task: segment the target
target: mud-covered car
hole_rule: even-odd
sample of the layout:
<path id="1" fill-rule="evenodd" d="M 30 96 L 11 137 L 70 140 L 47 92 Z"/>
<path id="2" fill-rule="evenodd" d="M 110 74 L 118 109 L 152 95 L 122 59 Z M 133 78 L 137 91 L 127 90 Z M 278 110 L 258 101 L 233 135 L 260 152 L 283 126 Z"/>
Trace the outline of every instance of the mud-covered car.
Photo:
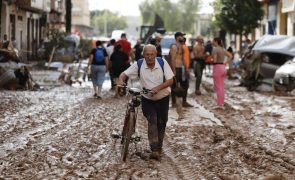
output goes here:
<path id="1" fill-rule="evenodd" d="M 273 85 L 274 90 L 289 90 L 289 91 L 294 89 L 294 73 L 291 72 L 294 70 L 294 65 L 295 61 L 291 59 L 295 58 L 295 37 L 288 36 L 282 35 L 265 35 L 258 40 L 251 48 L 247 56 L 243 60 L 244 65 L 247 72 L 246 76 L 243 78 L 244 84 L 249 90 L 253 90 L 259 85 L 263 82 L 269 83 Z"/>
<path id="2" fill-rule="evenodd" d="M 292 62 L 291 60 L 287 62 L 279 68 L 277 69 L 275 74 L 274 77 L 274 88 L 275 90 L 288 91 L 293 91 L 291 90 L 295 89 L 295 58 L 293 58 Z"/>
<path id="3" fill-rule="evenodd" d="M 56 48 L 54 52 L 52 61 L 57 61 L 61 62 L 70 63 L 78 60 L 79 49 L 78 48 L 80 40 L 79 38 L 78 38 L 74 35 L 69 35 L 64 38 L 62 45 L 56 45 Z M 48 42 L 44 42 L 44 44 L 43 42 L 38 50 L 37 49 L 38 58 L 42 59 L 49 60 L 52 47 L 52 43 Z"/>

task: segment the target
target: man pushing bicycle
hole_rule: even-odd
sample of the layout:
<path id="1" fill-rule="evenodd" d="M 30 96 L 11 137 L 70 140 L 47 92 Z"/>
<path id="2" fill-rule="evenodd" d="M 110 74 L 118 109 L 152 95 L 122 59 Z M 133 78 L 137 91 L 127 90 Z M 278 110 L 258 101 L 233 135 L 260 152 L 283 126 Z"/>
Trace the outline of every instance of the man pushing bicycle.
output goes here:
<path id="1" fill-rule="evenodd" d="M 162 151 L 163 140 L 165 132 L 166 124 L 168 120 L 169 100 L 169 96 L 171 92 L 170 86 L 173 84 L 173 79 L 174 75 L 167 61 L 161 58 L 156 58 L 157 53 L 156 46 L 149 44 L 144 47 L 143 52 L 143 56 L 144 58 L 131 65 L 127 70 L 122 73 L 119 78 L 119 85 L 123 85 L 127 77 L 134 75 L 138 75 L 140 80 L 141 87 L 151 90 L 151 93 L 145 94 L 142 95 L 142 107 L 143 115 L 147 118 L 148 122 L 148 136 L 150 147 L 152 152 L 150 156 L 151 159 L 160 160 L 160 156 Z"/>

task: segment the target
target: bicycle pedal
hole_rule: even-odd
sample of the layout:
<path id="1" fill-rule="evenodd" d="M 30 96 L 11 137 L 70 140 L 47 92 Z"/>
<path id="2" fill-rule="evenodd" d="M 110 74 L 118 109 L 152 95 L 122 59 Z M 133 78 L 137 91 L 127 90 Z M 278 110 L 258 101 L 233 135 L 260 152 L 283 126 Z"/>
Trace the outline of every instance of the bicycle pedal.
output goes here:
<path id="1" fill-rule="evenodd" d="M 120 137 L 120 135 L 116 134 L 112 134 L 111 137 L 117 139 L 121 138 Z"/>
<path id="2" fill-rule="evenodd" d="M 134 141 L 138 142 L 141 141 L 141 137 L 139 136 L 138 136 L 134 138 Z"/>

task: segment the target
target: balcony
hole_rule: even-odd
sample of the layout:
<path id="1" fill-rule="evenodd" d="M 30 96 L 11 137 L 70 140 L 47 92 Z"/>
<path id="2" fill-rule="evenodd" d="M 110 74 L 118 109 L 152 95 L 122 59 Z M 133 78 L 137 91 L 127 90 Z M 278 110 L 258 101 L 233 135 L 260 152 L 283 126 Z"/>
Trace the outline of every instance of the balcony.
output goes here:
<path id="1" fill-rule="evenodd" d="M 16 0 L 16 2 L 15 3 L 18 8 L 28 11 L 41 14 L 42 13 L 45 11 L 41 8 L 37 7 L 33 7 L 31 1 L 32 0 Z"/>

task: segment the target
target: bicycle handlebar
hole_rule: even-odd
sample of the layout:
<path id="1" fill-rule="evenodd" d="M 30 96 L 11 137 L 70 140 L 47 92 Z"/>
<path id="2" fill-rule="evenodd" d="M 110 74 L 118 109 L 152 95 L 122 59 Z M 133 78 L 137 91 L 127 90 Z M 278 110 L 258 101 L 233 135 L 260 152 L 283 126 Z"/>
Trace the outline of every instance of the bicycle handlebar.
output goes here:
<path id="1" fill-rule="evenodd" d="M 143 94 L 153 93 L 153 91 L 144 87 L 143 86 L 142 90 L 137 88 L 132 88 L 131 86 L 131 88 L 125 85 L 118 85 L 116 86 L 121 87 L 127 90 L 130 94 L 134 95 L 138 95 Z"/>

